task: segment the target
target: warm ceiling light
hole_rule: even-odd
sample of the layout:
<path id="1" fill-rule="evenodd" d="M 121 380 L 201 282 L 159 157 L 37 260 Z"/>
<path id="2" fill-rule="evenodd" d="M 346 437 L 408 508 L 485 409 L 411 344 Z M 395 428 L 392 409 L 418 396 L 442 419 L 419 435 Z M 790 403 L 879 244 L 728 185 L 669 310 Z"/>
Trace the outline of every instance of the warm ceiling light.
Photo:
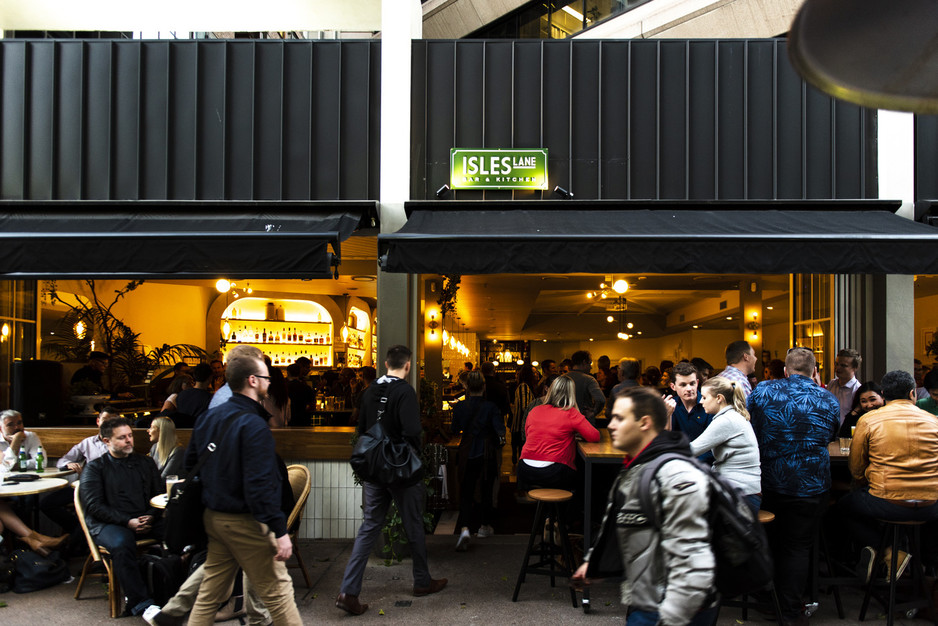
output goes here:
<path id="1" fill-rule="evenodd" d="M 732 316 L 728 316 L 727 315 L 726 320 L 732 320 L 733 318 Z"/>
<path id="2" fill-rule="evenodd" d="M 520 366 L 524 365 L 524 361 L 521 359 L 519 359 L 515 362 Z"/>
<path id="3" fill-rule="evenodd" d="M 592 299 L 594 297 L 594 293 L 592 292 L 587 292 L 586 296 L 588 299 Z"/>
<path id="4" fill-rule="evenodd" d="M 627 291 L 629 287 L 628 283 L 623 279 L 619 279 L 614 282 L 612 287 L 615 292 L 621 295 Z"/>
<path id="5" fill-rule="evenodd" d="M 693 329 L 697 329 L 700 327 L 697 325 L 693 325 L 692 327 Z"/>
<path id="6" fill-rule="evenodd" d="M 614 322 L 614 318 L 615 319 L 612 315 L 608 315 L 610 316 L 607 316 L 606 321 L 610 323 Z"/>
<path id="7" fill-rule="evenodd" d="M 774 307 L 772 306 L 767 306 L 766 309 L 769 310 L 774 310 Z"/>
<path id="8" fill-rule="evenodd" d="M 226 293 L 231 287 L 231 282 L 224 278 L 220 278 L 215 284 L 216 290 L 220 293 Z"/>
<path id="9" fill-rule="evenodd" d="M 594 341 L 594 338 L 590 337 L 592 338 L 589 338 L 590 343 L 591 342 Z"/>
<path id="10" fill-rule="evenodd" d="M 497 360 L 495 360 L 494 362 L 493 360 L 493 365 L 497 368 L 500 364 L 501 363 Z"/>
<path id="11" fill-rule="evenodd" d="M 537 367 L 539 366 L 539 362 L 537 361 L 533 361 L 532 364 L 532 366 Z"/>
<path id="12" fill-rule="evenodd" d="M 632 329 L 634 326 L 634 324 L 630 322 L 626 325 L 628 329 Z"/>
<path id="13" fill-rule="evenodd" d="M 82 339 L 85 337 L 86 329 L 84 322 L 80 320 L 75 323 L 74 330 L 75 335 L 78 339 Z"/>
<path id="14" fill-rule="evenodd" d="M 444 329 L 442 333 L 443 338 L 443 342 L 446 343 L 448 342 L 450 336 L 447 330 Z"/>

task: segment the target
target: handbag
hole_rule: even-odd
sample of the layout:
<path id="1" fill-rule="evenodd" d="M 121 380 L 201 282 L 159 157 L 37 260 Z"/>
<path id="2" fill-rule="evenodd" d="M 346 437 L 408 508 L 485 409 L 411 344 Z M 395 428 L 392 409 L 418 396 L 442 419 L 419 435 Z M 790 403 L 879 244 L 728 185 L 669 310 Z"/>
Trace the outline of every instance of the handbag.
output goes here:
<path id="1" fill-rule="evenodd" d="M 378 412 L 376 423 L 357 440 L 350 459 L 350 464 L 354 472 L 363 480 L 389 487 L 403 486 L 414 483 L 423 476 L 423 463 L 418 452 L 404 439 L 394 440 L 387 433 L 382 423 L 382 419 L 387 401 L 386 393 L 381 399 L 381 408 Z"/>
<path id="2" fill-rule="evenodd" d="M 68 580 L 70 576 L 67 565 L 64 560 L 60 558 L 58 552 L 52 552 L 47 556 L 43 556 L 31 550 L 23 549 L 13 551 L 14 575 L 12 589 L 15 593 L 27 593 L 50 587 Z"/>
<path id="3" fill-rule="evenodd" d="M 198 474 L 212 453 L 218 448 L 214 442 L 210 442 L 185 481 L 173 484 L 169 494 L 165 512 L 165 543 L 171 553 L 181 554 L 185 547 L 191 545 L 203 545 L 207 540 L 203 519 L 205 507 L 202 500 L 203 485 Z M 236 413 L 227 419 L 217 440 L 222 441 L 235 418 L 240 414 Z"/>

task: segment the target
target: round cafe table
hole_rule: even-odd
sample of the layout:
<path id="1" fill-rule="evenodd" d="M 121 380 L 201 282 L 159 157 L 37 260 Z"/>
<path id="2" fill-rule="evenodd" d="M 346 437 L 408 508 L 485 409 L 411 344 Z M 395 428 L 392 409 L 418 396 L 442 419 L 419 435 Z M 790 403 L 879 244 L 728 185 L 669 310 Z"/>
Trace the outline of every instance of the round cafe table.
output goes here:
<path id="1" fill-rule="evenodd" d="M 168 499 L 168 494 L 164 493 L 153 497 L 150 500 L 150 505 L 155 508 L 160 509 L 165 509 L 167 505 Z"/>
<path id="2" fill-rule="evenodd" d="M 68 485 L 68 481 L 63 478 L 44 478 L 38 480 L 27 482 L 16 483 L 11 485 L 0 485 L 0 498 L 27 495 L 39 494 L 57 490 L 62 488 Z"/>
<path id="3" fill-rule="evenodd" d="M 60 478 L 74 474 L 75 472 L 70 469 L 59 469 L 54 466 L 45 469 L 44 471 L 40 473 L 35 470 L 17 471 L 19 470 L 10 470 L 4 473 L 0 474 L 1 477 L 12 475 L 35 475 L 41 478 Z"/>

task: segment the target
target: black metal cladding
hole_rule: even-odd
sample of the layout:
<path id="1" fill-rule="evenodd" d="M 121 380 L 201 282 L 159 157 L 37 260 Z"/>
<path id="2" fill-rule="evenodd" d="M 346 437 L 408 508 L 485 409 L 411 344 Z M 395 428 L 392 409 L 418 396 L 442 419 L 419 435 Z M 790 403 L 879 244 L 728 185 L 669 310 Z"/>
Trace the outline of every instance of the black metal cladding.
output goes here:
<path id="1" fill-rule="evenodd" d="M 380 44 L 376 41 L 112 41 L 21 40 L 0 42 L 0 198 L 10 200 L 335 200 L 378 199 L 379 153 Z"/>
<path id="2" fill-rule="evenodd" d="M 914 124 L 915 160 L 915 200 L 938 200 L 938 116 L 932 116 L 916 115 Z"/>
<path id="3" fill-rule="evenodd" d="M 791 68 L 783 40 L 686 40 L 546 41 L 415 41 L 413 49 L 414 104 L 413 108 L 412 189 L 413 199 L 433 199 L 435 191 L 449 181 L 449 148 L 549 148 L 549 184 L 574 191 L 576 199 L 722 200 L 727 199 L 860 199 L 877 197 L 875 150 L 875 112 L 839 102 L 806 85 Z M 458 199 L 549 198 L 553 192 L 457 191 Z"/>

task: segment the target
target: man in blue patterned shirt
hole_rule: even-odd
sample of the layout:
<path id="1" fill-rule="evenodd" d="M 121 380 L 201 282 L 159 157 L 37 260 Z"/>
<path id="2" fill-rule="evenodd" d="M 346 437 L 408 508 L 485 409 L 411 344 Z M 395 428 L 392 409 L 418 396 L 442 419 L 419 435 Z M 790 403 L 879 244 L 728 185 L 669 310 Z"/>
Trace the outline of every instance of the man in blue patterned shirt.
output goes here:
<path id="1" fill-rule="evenodd" d="M 752 387 L 748 377 L 755 371 L 757 361 L 754 349 L 744 340 L 730 342 L 725 351 L 727 367 L 717 375 L 741 386 L 747 399 L 752 391 Z"/>
<path id="2" fill-rule="evenodd" d="M 810 349 L 797 347 L 788 351 L 785 368 L 787 378 L 762 382 L 750 395 L 747 406 L 760 449 L 763 499 L 761 507 L 776 514 L 775 522 L 768 527 L 775 565 L 775 582 L 785 622 L 806 624 L 807 620 L 803 613 L 802 592 L 810 572 L 810 553 L 828 497 L 831 482 L 828 446 L 839 426 L 840 410 L 838 402 L 832 394 L 815 383 L 816 360 Z"/>

